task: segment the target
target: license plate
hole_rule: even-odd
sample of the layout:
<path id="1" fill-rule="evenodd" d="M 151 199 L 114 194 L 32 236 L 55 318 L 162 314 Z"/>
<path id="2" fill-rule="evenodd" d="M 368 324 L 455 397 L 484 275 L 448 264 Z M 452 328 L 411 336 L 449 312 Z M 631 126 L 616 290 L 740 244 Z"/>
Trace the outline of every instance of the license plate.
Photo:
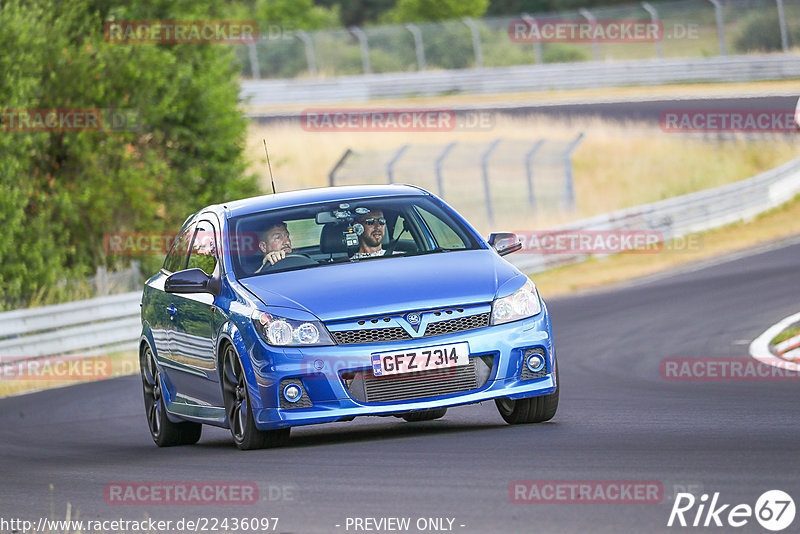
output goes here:
<path id="1" fill-rule="evenodd" d="M 458 343 L 403 350 L 404 351 L 389 351 L 373 353 L 372 357 L 373 375 L 382 376 L 415 372 L 444 368 L 461 366 L 469 364 L 469 347 L 467 342 Z"/>

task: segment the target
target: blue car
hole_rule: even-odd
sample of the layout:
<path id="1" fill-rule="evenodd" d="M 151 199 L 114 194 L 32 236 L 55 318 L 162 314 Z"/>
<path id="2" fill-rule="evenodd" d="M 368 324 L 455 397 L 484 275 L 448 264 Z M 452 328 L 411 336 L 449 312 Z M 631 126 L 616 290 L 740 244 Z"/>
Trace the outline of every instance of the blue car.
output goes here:
<path id="1" fill-rule="evenodd" d="M 555 415 L 558 404 L 558 370 L 549 313 L 533 282 L 501 257 L 522 247 L 514 234 L 492 234 L 487 243 L 458 213 L 433 194 L 410 185 L 323 188 L 282 193 L 210 206 L 188 217 L 176 237 L 160 271 L 146 282 L 143 294 L 140 363 L 147 420 L 155 444 L 163 446 L 197 443 L 203 424 L 229 428 L 237 447 L 247 450 L 286 444 L 292 426 L 351 420 L 358 416 L 395 416 L 412 422 L 441 418 L 450 407 L 494 399 L 501 417 L 510 424 L 546 422 Z"/>

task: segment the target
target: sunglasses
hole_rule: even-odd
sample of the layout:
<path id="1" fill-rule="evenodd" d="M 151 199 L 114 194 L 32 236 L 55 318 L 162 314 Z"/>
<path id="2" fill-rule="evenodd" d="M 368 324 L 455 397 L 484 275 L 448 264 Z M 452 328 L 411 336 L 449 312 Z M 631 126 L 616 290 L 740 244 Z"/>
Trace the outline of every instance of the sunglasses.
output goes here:
<path id="1" fill-rule="evenodd" d="M 386 224 L 386 219 L 382 217 L 380 218 L 368 218 L 363 220 L 363 223 L 370 226 L 376 225 L 376 220 L 378 224 L 382 226 Z"/>

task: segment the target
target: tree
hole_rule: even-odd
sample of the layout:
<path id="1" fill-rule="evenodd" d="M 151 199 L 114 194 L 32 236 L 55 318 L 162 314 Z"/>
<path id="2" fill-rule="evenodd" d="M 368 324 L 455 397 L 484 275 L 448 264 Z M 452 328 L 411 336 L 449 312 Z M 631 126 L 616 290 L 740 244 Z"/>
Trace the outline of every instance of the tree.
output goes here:
<path id="1" fill-rule="evenodd" d="M 60 280 L 88 276 L 98 265 L 113 266 L 132 258 L 110 256 L 104 248 L 104 234 L 111 232 L 173 232 L 187 215 L 204 205 L 256 194 L 256 178 L 246 176 L 243 154 L 247 122 L 239 111 L 237 73 L 231 48 L 226 45 L 131 45 L 107 43 L 103 38 L 103 22 L 109 20 L 206 20 L 218 16 L 211 0 L 188 1 L 99 2 L 94 7 L 81 0 L 62 0 L 56 10 L 47 0 L 11 0 L 0 5 L 0 100 L 8 110 L 60 109 L 104 109 L 137 120 L 117 130 L 20 132 L 6 125 L 0 136 L 0 177 L 4 193 L 0 198 L 0 223 L 6 233 L 0 243 L 0 308 L 22 306 L 33 293 Z M 143 259 L 154 269 L 163 258 L 159 255 Z"/>
<path id="2" fill-rule="evenodd" d="M 437 21 L 470 17 L 481 17 L 486 11 L 490 0 L 398 0 L 396 6 L 387 13 L 387 18 L 393 22 L 416 22 Z"/>

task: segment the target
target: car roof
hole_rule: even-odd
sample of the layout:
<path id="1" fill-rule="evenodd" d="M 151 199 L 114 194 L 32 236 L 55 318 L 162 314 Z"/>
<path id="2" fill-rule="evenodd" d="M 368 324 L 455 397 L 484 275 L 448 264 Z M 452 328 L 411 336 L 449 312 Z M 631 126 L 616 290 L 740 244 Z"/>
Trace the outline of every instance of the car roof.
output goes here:
<path id="1" fill-rule="evenodd" d="M 274 209 L 324 202 L 344 201 L 355 198 L 369 198 L 407 196 L 411 195 L 418 196 L 430 195 L 427 191 L 415 186 L 403 184 L 382 185 L 340 186 L 308 189 L 271 194 L 228 202 L 214 206 L 210 206 L 200 211 L 213 211 L 222 213 L 229 218 L 251 213 Z"/>

